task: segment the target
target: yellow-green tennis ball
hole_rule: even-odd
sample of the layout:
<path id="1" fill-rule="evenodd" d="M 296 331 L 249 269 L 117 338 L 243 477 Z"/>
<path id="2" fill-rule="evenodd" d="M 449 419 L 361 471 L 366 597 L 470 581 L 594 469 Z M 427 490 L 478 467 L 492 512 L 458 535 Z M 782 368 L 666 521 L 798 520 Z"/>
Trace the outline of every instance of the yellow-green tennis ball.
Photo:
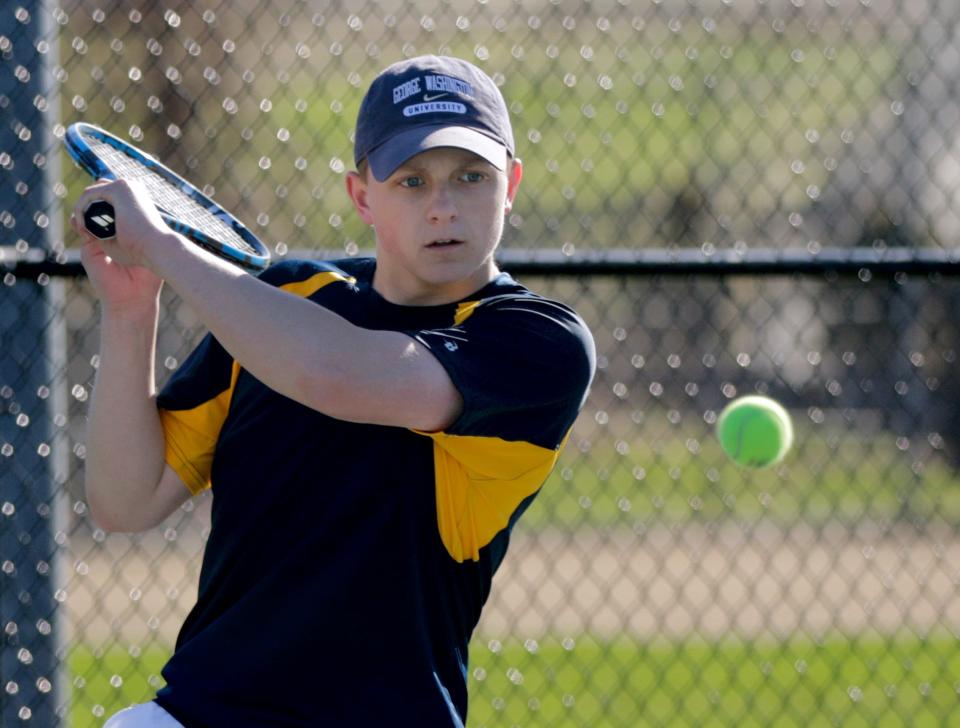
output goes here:
<path id="1" fill-rule="evenodd" d="M 723 450 L 733 461 L 745 467 L 761 468 L 778 464 L 790 449 L 793 438 L 793 430 L 789 413 L 778 403 L 768 397 L 753 395 L 739 398 L 730 402 L 720 414 L 716 427 L 717 435 Z"/>

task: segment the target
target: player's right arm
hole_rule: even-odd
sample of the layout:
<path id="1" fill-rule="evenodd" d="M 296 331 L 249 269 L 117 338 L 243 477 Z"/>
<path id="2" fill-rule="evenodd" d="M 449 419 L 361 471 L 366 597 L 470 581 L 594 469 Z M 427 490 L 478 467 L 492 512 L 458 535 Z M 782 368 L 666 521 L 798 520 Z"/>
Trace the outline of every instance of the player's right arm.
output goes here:
<path id="1" fill-rule="evenodd" d="M 142 531 L 159 523 L 190 496 L 190 492 L 176 473 L 164 462 L 164 436 L 156 406 L 154 371 L 155 348 L 161 280 L 145 269 L 118 265 L 107 257 L 96 242 L 86 242 L 81 257 L 101 305 L 101 336 L 99 362 L 87 426 L 85 476 L 86 497 L 94 522 L 107 531 Z"/>

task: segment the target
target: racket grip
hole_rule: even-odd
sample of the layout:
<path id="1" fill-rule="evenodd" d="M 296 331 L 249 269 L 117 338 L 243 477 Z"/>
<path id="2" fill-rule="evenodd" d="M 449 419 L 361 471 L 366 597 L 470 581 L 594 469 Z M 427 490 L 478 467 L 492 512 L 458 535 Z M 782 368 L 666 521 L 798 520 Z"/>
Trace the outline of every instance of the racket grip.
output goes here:
<path id="1" fill-rule="evenodd" d="M 116 234 L 115 213 L 113 206 L 109 202 L 102 200 L 94 200 L 86 209 L 83 214 L 85 228 L 94 236 L 102 240 L 114 238 Z"/>

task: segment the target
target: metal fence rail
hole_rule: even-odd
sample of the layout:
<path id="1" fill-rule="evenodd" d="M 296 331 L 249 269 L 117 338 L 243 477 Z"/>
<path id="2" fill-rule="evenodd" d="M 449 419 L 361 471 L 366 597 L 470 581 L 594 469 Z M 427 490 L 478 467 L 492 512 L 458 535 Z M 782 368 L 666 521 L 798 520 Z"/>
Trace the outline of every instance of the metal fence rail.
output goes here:
<path id="1" fill-rule="evenodd" d="M 59 149 L 64 124 L 83 119 L 130 137 L 195 181 L 257 230 L 278 258 L 361 255 L 373 242 L 349 210 L 341 176 L 351 167 L 351 127 L 364 86 L 387 62 L 419 52 L 449 52 L 470 58 L 494 75 L 510 105 L 526 177 L 506 232 L 501 262 L 533 288 L 574 305 L 592 327 L 598 346 L 598 379 L 557 469 L 519 525 L 470 650 L 470 728 L 517 726 L 951 725 L 960 722 L 960 378 L 960 253 L 957 39 L 960 6 L 944 2 L 764 2 L 559 0 L 332 3 L 171 1 L 158 9 L 74 0 L 5 4 L 0 13 L 0 724 L 93 726 L 130 701 L 148 699 L 193 597 L 208 523 L 208 499 L 195 498 L 159 528 L 138 536 L 105 534 L 90 523 L 83 493 L 84 419 L 97 361 L 97 307 L 63 226 L 63 211 L 86 182 Z M 732 397 L 753 391 L 772 395 L 791 411 L 797 431 L 795 450 L 776 470 L 741 471 L 722 456 L 712 431 L 718 412 Z M 158 380 L 162 383 L 204 332 L 192 312 L 166 291 L 158 347 Z"/>

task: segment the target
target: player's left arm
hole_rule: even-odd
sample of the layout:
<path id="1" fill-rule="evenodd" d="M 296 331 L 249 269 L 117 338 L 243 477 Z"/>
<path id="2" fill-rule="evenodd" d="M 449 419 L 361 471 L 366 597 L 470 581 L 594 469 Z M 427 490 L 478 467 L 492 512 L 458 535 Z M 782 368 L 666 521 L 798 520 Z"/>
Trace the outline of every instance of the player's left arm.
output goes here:
<path id="1" fill-rule="evenodd" d="M 221 344 L 239 364 L 267 386 L 300 403 L 338 419 L 430 431 L 443 429 L 457 417 L 463 402 L 445 369 L 424 345 L 403 333 L 363 329 L 324 307 L 259 280 L 185 240 L 167 252 L 155 269 L 195 312 Z"/>

